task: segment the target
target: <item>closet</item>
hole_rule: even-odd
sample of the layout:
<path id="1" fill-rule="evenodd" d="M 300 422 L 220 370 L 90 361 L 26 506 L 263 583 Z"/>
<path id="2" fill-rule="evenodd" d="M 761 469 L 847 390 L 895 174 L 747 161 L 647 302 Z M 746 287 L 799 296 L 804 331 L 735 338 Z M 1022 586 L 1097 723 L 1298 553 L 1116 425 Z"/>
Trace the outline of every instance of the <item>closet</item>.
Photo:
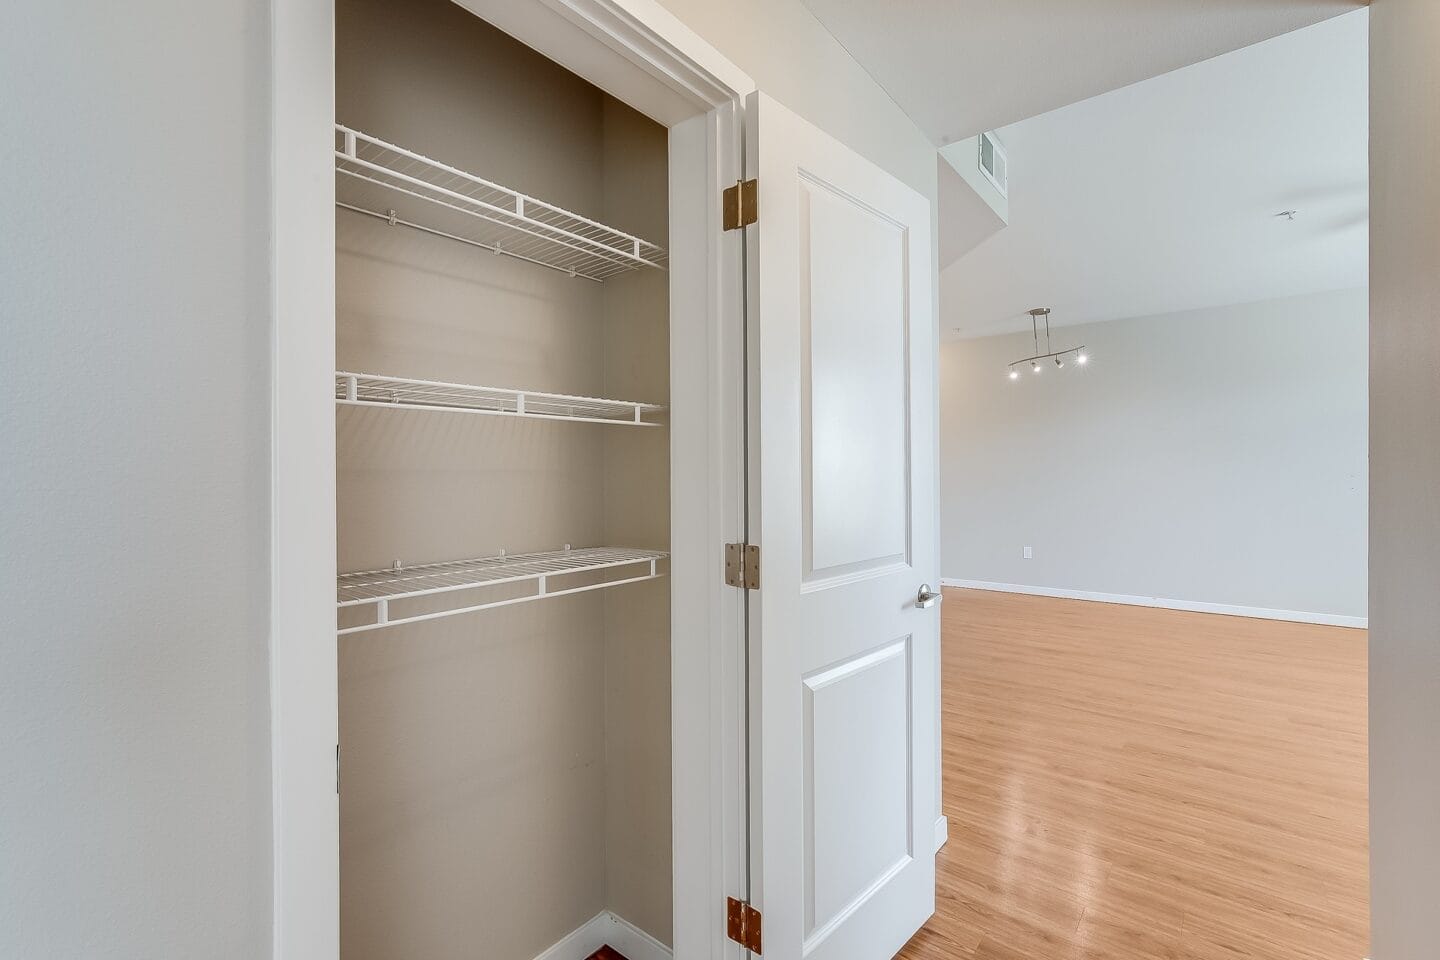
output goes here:
<path id="1" fill-rule="evenodd" d="M 447 0 L 339 0 L 336 6 L 336 400 L 340 734 L 341 957 L 345 960 L 582 960 L 604 941 L 636 960 L 664 956 L 672 936 L 669 518 L 669 284 L 666 266 L 668 155 L 667 130 Z"/>

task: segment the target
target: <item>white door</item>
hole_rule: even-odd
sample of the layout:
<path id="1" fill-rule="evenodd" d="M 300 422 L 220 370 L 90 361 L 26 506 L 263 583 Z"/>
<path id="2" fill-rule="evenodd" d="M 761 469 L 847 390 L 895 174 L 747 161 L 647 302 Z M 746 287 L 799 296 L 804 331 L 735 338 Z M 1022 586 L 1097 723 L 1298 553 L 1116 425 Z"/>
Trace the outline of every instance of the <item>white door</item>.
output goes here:
<path id="1" fill-rule="evenodd" d="M 747 173 L 758 177 L 758 222 L 746 228 L 751 410 L 750 542 L 761 546 L 760 589 L 751 595 L 751 902 L 762 913 L 765 960 L 888 960 L 933 912 L 939 608 L 916 603 L 922 583 L 938 587 L 935 487 L 937 442 L 930 208 L 925 198 L 763 95 L 753 94 L 747 106 Z"/>

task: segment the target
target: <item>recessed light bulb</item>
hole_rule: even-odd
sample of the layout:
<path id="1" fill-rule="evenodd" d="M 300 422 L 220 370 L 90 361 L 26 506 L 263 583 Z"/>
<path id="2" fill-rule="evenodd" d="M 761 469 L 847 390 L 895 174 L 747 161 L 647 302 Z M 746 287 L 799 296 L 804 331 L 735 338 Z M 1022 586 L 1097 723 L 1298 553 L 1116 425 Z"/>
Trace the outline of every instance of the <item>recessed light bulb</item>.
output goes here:
<path id="1" fill-rule="evenodd" d="M 1014 380 L 1018 379 L 1019 375 L 1018 371 L 1012 368 L 1008 373 L 1009 379 Z"/>
<path id="2" fill-rule="evenodd" d="M 1082 352 L 1082 353 L 1077 354 L 1076 361 L 1078 364 L 1083 365 L 1087 363 L 1088 359 L 1088 355 Z"/>

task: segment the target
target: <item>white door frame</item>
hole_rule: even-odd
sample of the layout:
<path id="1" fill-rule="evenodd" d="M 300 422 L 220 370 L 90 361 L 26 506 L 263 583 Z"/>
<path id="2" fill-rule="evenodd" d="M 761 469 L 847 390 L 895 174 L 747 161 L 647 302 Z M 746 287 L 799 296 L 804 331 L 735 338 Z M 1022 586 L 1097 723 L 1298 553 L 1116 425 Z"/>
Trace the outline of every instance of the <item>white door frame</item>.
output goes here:
<path id="1" fill-rule="evenodd" d="M 738 107 L 754 82 L 654 0 L 456 0 L 464 7 L 670 129 L 672 718 L 675 954 L 690 959 L 740 956 L 720 925 L 724 895 L 744 896 L 744 740 L 743 609 L 739 591 L 723 589 L 723 542 L 742 539 L 744 527 L 743 316 L 740 235 L 720 230 L 720 188 L 739 179 L 743 161 Z M 335 280 L 333 140 L 334 106 L 334 0 L 295 0 L 272 6 L 272 327 L 271 682 L 273 957 L 289 960 L 337 960 L 339 887 L 335 750 L 338 739 L 335 574 Z"/>

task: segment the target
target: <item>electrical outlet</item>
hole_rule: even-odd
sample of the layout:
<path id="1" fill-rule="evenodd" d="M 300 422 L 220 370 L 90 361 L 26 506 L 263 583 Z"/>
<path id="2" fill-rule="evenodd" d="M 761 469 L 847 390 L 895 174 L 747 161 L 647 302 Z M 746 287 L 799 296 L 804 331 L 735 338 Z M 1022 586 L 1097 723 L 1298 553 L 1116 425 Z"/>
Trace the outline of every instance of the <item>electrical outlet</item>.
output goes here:
<path id="1" fill-rule="evenodd" d="M 1033 559 L 1033 548 L 1029 545 L 1025 545 L 1023 548 L 1023 559 L 1030 560 L 1028 559 Z"/>

